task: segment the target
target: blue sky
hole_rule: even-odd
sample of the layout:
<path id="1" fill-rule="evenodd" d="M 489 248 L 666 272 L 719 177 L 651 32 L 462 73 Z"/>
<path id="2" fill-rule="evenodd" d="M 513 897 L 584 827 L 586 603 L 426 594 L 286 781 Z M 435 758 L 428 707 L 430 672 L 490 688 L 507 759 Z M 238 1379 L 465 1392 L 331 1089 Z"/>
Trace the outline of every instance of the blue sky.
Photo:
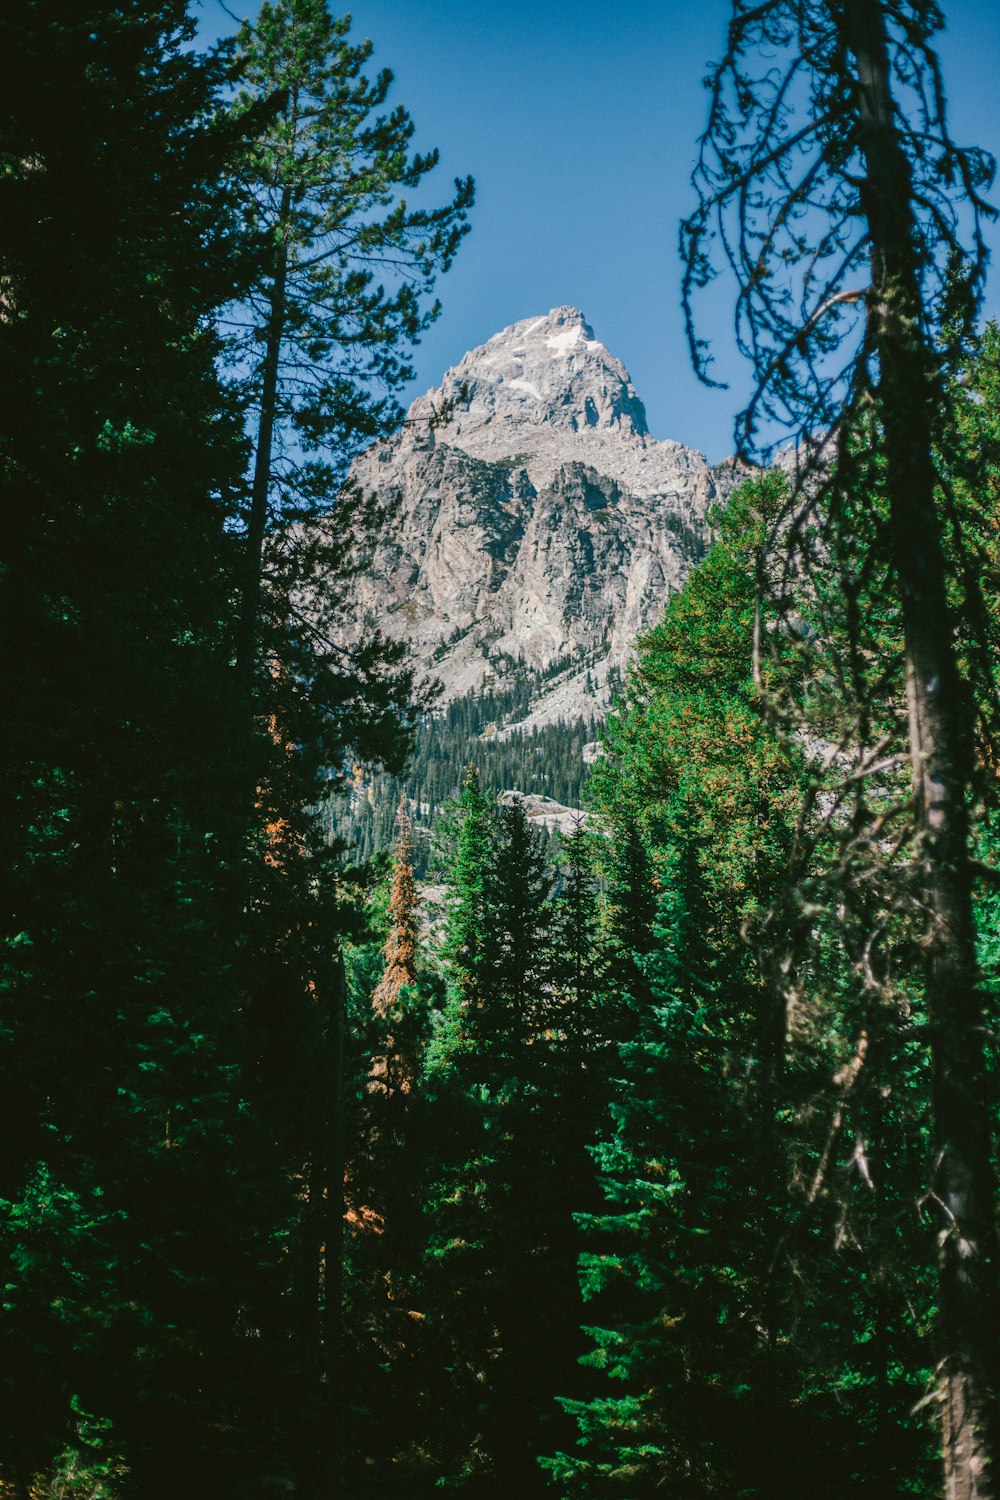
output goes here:
<path id="1" fill-rule="evenodd" d="M 577 0 L 354 0 L 354 35 L 372 37 L 377 65 L 390 67 L 396 76 L 394 98 L 409 109 L 417 125 L 417 146 L 441 148 L 440 197 L 454 176 L 473 173 L 479 189 L 472 230 L 451 272 L 439 283 L 443 316 L 417 352 L 417 377 L 404 402 L 429 386 L 466 351 L 509 323 L 561 304 L 579 305 L 604 343 L 628 366 L 655 436 L 675 438 L 718 459 L 730 452 L 743 372 L 728 358 L 730 287 L 721 292 L 716 342 L 720 367 L 738 376 L 730 391 L 705 390 L 690 371 L 679 310 L 678 219 L 693 206 L 689 177 L 707 107 L 702 78 L 723 45 L 729 0 L 632 0 L 628 6 Z M 943 0 L 949 26 L 941 46 L 955 138 L 1000 153 L 1000 5 L 997 0 Z M 1000 228 L 990 227 L 994 261 L 986 311 L 1000 318 Z M 207 34 L 233 29 L 217 0 L 200 0 Z M 232 12 L 251 9 L 244 0 L 225 0 Z"/>

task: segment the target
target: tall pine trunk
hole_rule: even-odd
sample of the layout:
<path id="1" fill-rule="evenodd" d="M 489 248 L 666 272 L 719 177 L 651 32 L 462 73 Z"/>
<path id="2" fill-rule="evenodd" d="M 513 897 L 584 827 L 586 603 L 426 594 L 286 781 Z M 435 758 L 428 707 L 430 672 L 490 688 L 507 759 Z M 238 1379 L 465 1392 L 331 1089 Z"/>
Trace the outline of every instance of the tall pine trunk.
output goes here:
<path id="1" fill-rule="evenodd" d="M 261 394 L 244 562 L 244 574 L 240 596 L 240 610 L 236 648 L 236 666 L 238 679 L 245 695 L 251 692 L 258 639 L 264 543 L 267 525 L 274 431 L 277 407 L 281 348 L 287 316 L 286 300 L 288 268 L 287 246 L 279 239 L 275 252 L 275 270 L 269 296 L 269 308 L 265 334 L 265 348 L 261 379 Z M 287 184 L 282 191 L 279 224 L 286 224 L 291 209 L 292 191 Z"/>
<path id="2" fill-rule="evenodd" d="M 879 411 L 884 430 L 891 546 L 902 606 L 911 758 L 924 900 L 928 921 L 926 995 L 933 1069 L 933 1191 L 939 1211 L 939 1346 L 945 1492 L 949 1500 L 994 1500 L 999 1493 L 995 1474 L 997 1337 L 996 1234 L 982 1015 L 978 992 L 967 803 L 973 755 L 971 702 L 958 664 L 947 596 L 946 560 L 935 500 L 932 430 L 940 389 L 924 331 L 911 172 L 895 123 L 884 15 L 878 0 L 845 0 L 832 8 L 857 71 L 857 95 L 866 178 L 861 196 L 871 235 L 870 335 L 879 361 Z"/>

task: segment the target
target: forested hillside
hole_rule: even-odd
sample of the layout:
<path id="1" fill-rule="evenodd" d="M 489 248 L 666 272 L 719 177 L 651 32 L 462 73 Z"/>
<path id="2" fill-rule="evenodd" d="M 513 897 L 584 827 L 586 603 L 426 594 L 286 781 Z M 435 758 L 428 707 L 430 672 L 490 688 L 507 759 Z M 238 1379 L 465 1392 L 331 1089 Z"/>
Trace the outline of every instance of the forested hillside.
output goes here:
<path id="1" fill-rule="evenodd" d="M 0 574 L 6 733 L 0 1042 L 0 1500 L 239 1500 L 276 1493 L 316 1500 L 542 1500 L 856 1500 L 1000 1500 L 1000 1307 L 997 1201 L 1000 329 L 980 318 L 992 161 L 950 139 L 935 41 L 942 16 L 923 0 L 735 0 L 717 64 L 681 246 L 691 357 L 705 380 L 723 284 L 755 385 L 724 480 L 691 450 L 650 440 L 629 378 L 572 308 L 509 329 L 475 352 L 478 385 L 404 416 L 396 401 L 471 221 L 472 179 L 445 186 L 370 46 L 319 0 L 273 0 L 206 54 L 186 0 L 31 0 L 0 12 L 0 465 L 5 499 Z M 482 532 L 514 539 L 485 580 L 538 658 L 509 653 L 491 683 L 435 697 L 434 652 L 356 609 L 416 566 L 399 541 L 397 497 L 361 476 L 405 447 L 407 485 L 448 471 Z M 524 711 L 564 674 L 584 680 L 610 639 L 660 578 L 663 611 L 638 637 L 607 717 L 527 724 Z M 592 587 L 518 602 L 512 542 L 533 538 L 524 576 L 539 580 L 601 527 L 613 534 Z M 559 407 L 515 486 L 503 461 L 538 378 Z M 624 452 L 631 497 L 563 451 L 580 424 L 593 452 Z M 540 793 L 588 815 L 543 832 L 508 791 Z M 448 546 L 478 554 L 442 522 L 426 589 L 448 580 Z M 448 421 L 464 428 L 468 452 L 441 456 Z M 659 506 L 668 521 L 651 551 L 640 523 Z M 496 647 L 483 608 L 476 671 Z M 441 497 L 412 491 L 408 525 Z"/>
<path id="2" fill-rule="evenodd" d="M 542 728 L 525 729 L 517 723 L 545 689 L 538 675 L 522 670 L 513 689 L 486 690 L 453 699 L 445 708 L 424 715 L 417 721 L 413 751 L 401 777 L 358 766 L 350 788 L 327 801 L 325 808 L 329 838 L 344 843 L 346 857 L 362 864 L 392 849 L 399 798 L 405 795 L 415 830 L 414 867 L 421 879 L 435 866 L 433 836 L 441 815 L 458 797 L 467 767 L 474 766 L 482 787 L 495 795 L 507 790 L 547 797 L 563 808 L 582 809 L 590 766 L 597 753 L 597 723 L 592 719 L 562 720 Z"/>

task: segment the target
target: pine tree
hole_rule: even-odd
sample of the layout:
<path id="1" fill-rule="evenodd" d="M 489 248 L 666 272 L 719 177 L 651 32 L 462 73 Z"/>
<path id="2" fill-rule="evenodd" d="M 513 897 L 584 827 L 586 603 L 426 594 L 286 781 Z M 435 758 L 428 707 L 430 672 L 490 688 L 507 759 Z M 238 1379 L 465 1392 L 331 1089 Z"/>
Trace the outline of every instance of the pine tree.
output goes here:
<path id="1" fill-rule="evenodd" d="M 223 67 L 192 50 L 193 27 L 181 0 L 135 6 L 41 1 L 0 20 L 0 144 L 4 163 L 0 366 L 8 392 L 0 443 L 6 497 L 2 613 L 9 711 L 20 726 L 2 787 L 9 840 L 0 1061 L 7 1110 L 1 1181 L 5 1308 L 0 1463 L 21 1496 L 68 1464 L 67 1439 L 78 1449 L 79 1468 L 129 1469 L 129 1484 L 148 1498 L 206 1487 L 221 1496 L 252 1487 L 274 1451 L 280 1406 L 268 1367 L 274 1349 L 264 1317 L 278 1295 L 279 1241 L 290 1194 L 266 1133 L 245 1105 L 252 1056 L 239 937 L 243 891 L 222 851 L 232 847 L 230 767 L 248 751 L 234 713 L 228 633 L 233 548 L 229 528 L 245 458 L 239 412 L 219 382 L 214 317 L 252 273 L 229 188 L 236 138 L 219 120 Z"/>
<path id="2" fill-rule="evenodd" d="M 477 771 L 470 765 L 466 771 L 461 794 L 455 809 L 453 826 L 444 828 L 444 837 L 454 839 L 454 851 L 447 884 L 447 914 L 441 949 L 448 983 L 448 1000 L 433 1045 L 433 1066 L 448 1068 L 454 1053 L 469 1049 L 471 1017 L 482 1002 L 483 956 L 489 921 L 486 899 L 486 886 L 492 843 L 492 809 L 488 799 L 480 790 Z"/>
<path id="3" fill-rule="evenodd" d="M 384 951 L 385 968 L 381 979 L 373 992 L 372 1003 L 375 1015 L 384 1020 L 392 1014 L 404 987 L 417 984 L 416 961 L 418 941 L 418 900 L 415 887 L 412 861 L 413 853 L 412 823 L 405 795 L 400 801 L 397 817 L 397 834 L 388 911 L 390 928 Z"/>
<path id="4" fill-rule="evenodd" d="M 789 579 L 806 577 L 836 592 L 850 647 L 840 689 L 856 713 L 851 784 L 841 789 L 856 829 L 853 860 L 842 863 L 840 887 L 847 900 L 876 873 L 919 903 L 924 927 L 913 943 L 922 956 L 933 1076 L 934 1163 L 927 1190 L 940 1212 L 938 1333 L 943 1487 L 956 1500 L 983 1500 L 1000 1492 L 1000 1363 L 1000 1299 L 992 1107 L 976 956 L 969 805 L 975 766 L 975 678 L 956 643 L 960 631 L 979 644 L 973 660 L 989 657 L 975 571 L 955 572 L 954 494 L 939 454 L 951 446 L 954 420 L 947 376 L 976 313 L 988 259 L 980 225 L 996 165 L 982 150 L 960 148 L 949 133 L 946 91 L 934 39 L 944 23 L 940 7 L 917 0 L 735 0 L 725 56 L 711 79 L 712 105 L 695 176 L 701 204 L 682 230 L 692 355 L 706 377 L 706 347 L 690 326 L 690 296 L 713 279 L 716 244 L 738 280 L 737 338 L 754 369 L 756 392 L 739 422 L 741 447 L 748 456 L 768 418 L 800 445 L 798 479 L 760 575 L 759 654 L 766 656 L 788 621 Z M 885 659 L 865 655 L 869 622 L 856 600 L 877 571 L 896 621 L 905 673 L 905 743 L 911 792 L 887 822 L 882 782 L 887 742 L 872 729 L 883 717 Z M 774 706 L 792 729 L 794 695 L 778 695 Z M 915 851 L 909 866 L 897 857 L 901 840 Z M 868 858 L 857 858 L 867 832 Z"/>
<path id="5" fill-rule="evenodd" d="M 551 887 L 542 841 L 516 798 L 487 810 L 471 776 L 462 799 L 465 809 L 453 870 L 456 892 L 444 952 L 449 984 L 443 1046 L 432 1052 L 427 1082 L 429 1118 L 441 1143 L 427 1198 L 431 1222 L 425 1288 L 427 1319 L 440 1343 L 447 1385 L 437 1387 L 438 1418 L 433 1447 L 449 1487 L 473 1486 L 484 1496 L 539 1492 L 544 1482 L 535 1462 L 564 1422 L 553 1396 L 574 1383 L 576 1358 L 582 1350 L 574 1269 L 578 1247 L 572 1210 L 587 1202 L 592 1172 L 585 1148 L 588 1113 L 578 1107 L 586 1094 L 582 1044 L 566 1022 L 565 999 L 554 990 Z"/>
<path id="6" fill-rule="evenodd" d="M 408 154 L 413 125 L 402 107 L 381 114 L 392 75 L 362 76 L 372 45 L 348 41 L 349 18 L 334 21 L 322 0 L 276 0 L 236 37 L 235 62 L 240 85 L 228 117 L 232 128 L 251 129 L 235 180 L 244 217 L 262 252 L 249 293 L 232 304 L 227 322 L 234 387 L 248 408 L 253 457 L 243 545 L 235 655 L 237 683 L 256 748 L 239 793 L 253 805 L 254 835 L 249 842 L 247 949 L 257 968 L 251 1011 L 261 1039 L 257 1107 L 270 1122 L 291 1176 L 305 1181 L 290 1266 L 289 1302 L 296 1307 L 305 1389 L 298 1441 L 300 1487 L 309 1492 L 337 1483 L 345 1430 L 342 1327 L 344 1170 L 352 1148 L 348 1136 L 349 1056 L 336 850 L 327 839 L 319 806 L 352 761 L 401 770 L 413 735 L 412 670 L 403 665 L 404 649 L 371 635 L 351 645 L 343 637 L 345 592 L 374 513 L 364 496 L 342 487 L 348 462 L 362 444 L 388 430 L 400 416 L 389 392 L 409 377 L 404 353 L 438 311 L 427 302 L 437 273 L 447 268 L 464 231 L 472 184 L 458 185 L 454 201 L 441 210 L 408 209 L 401 193 L 418 186 L 437 158 Z M 375 281 L 389 261 L 395 269 L 383 284 Z"/>
<path id="7" fill-rule="evenodd" d="M 569 834 L 561 837 L 558 891 L 553 910 L 552 1015 L 550 1023 L 565 1033 L 570 1046 L 565 1050 L 579 1061 L 584 1051 L 595 1050 L 596 1037 L 607 1035 L 608 1018 L 597 1005 L 597 997 L 601 993 L 604 963 L 599 941 L 599 912 L 594 842 L 582 818 L 578 817 Z"/>
<path id="8" fill-rule="evenodd" d="M 468 1016 L 468 1032 L 476 1047 L 477 1065 L 510 1070 L 515 1076 L 521 1071 L 526 1049 L 549 1028 L 549 1009 L 552 873 L 548 866 L 544 844 L 530 824 L 520 800 L 501 802 L 494 814 L 494 843 L 485 870 L 483 893 L 485 924 L 480 943 L 479 994 L 475 1011 Z"/>
<path id="9" fill-rule="evenodd" d="M 421 1390 L 422 1371 L 437 1351 L 429 1351 L 419 1292 L 427 1154 L 427 1113 L 421 1087 L 433 988 L 419 945 L 418 897 L 413 882 L 410 809 L 404 797 L 399 804 L 397 841 L 387 888 L 380 880 L 368 906 L 373 932 L 366 943 L 357 943 L 350 961 L 354 993 L 352 1021 L 353 1101 L 349 1112 L 347 1166 L 346 1323 L 351 1355 L 351 1383 L 345 1395 L 350 1407 L 350 1447 L 346 1469 L 347 1481 L 392 1483 L 412 1466 L 420 1468 L 419 1448 L 426 1412 Z"/>
<path id="10" fill-rule="evenodd" d="M 752 675 L 754 551 L 782 494 L 783 480 L 769 475 L 734 495 L 712 552 L 643 643 L 597 772 L 596 789 L 617 846 L 604 861 L 615 873 L 612 916 L 635 950 L 632 981 L 624 989 L 626 1025 L 610 1130 L 597 1151 L 609 1209 L 585 1218 L 584 1290 L 595 1300 L 593 1367 L 622 1384 L 617 1395 L 600 1381 L 592 1400 L 567 1403 L 582 1426 L 579 1453 L 565 1452 L 550 1465 L 570 1493 L 795 1494 L 807 1484 L 830 1497 L 926 1488 L 929 1448 L 912 1413 L 928 1371 L 926 1245 L 916 1212 L 926 1104 L 915 1070 L 914 1035 L 898 1051 L 886 1045 L 889 1018 L 839 950 L 843 914 L 813 904 L 806 915 L 819 949 L 796 973 L 794 1005 L 774 982 L 759 928 L 782 889 L 807 770 L 799 747 L 773 738 Z M 648 861 L 660 893 L 651 933 L 642 932 L 643 877 L 624 911 L 621 893 Z M 885 1159 L 900 1162 L 894 1181 L 882 1181 Z M 760 1443 L 780 1420 L 781 1445 Z"/>
<path id="11" fill-rule="evenodd" d="M 261 608 L 284 624 L 292 610 L 328 673 L 341 670 L 339 643 L 333 635 L 348 555 L 359 539 L 350 530 L 374 521 L 361 495 L 342 493 L 333 530 L 323 539 L 288 526 L 331 510 L 351 455 L 395 426 L 402 414 L 389 393 L 412 377 L 405 353 L 438 314 L 439 304 L 426 304 L 438 273 L 447 270 L 467 228 L 466 217 L 473 195 L 471 179 L 456 183 L 455 198 L 441 209 L 412 209 L 403 198 L 437 165 L 438 153 L 409 154 L 413 123 L 403 106 L 381 114 L 393 79 L 385 69 L 371 82 L 361 73 L 372 52 L 371 42 L 349 42 L 350 16 L 335 20 L 322 0 L 266 0 L 253 26 L 245 24 L 236 40 L 241 85 L 235 112 L 270 110 L 270 123 L 251 142 L 241 173 L 246 212 L 268 247 L 267 267 L 233 321 L 244 325 L 234 342 L 257 414 L 237 657 L 245 680 L 251 679 L 262 636 Z M 296 587 L 312 581 L 319 565 L 324 571 L 323 592 L 304 609 L 293 597 Z M 266 544 L 269 574 L 281 575 L 271 598 L 261 600 Z M 383 648 L 383 675 L 400 657 Z M 371 639 L 358 667 L 373 655 Z"/>
<path id="12" fill-rule="evenodd" d="M 747 1264 L 759 1263 L 768 1238 L 748 1247 L 759 1190 L 739 1090 L 726 1086 L 725 1057 L 736 1041 L 726 1010 L 728 999 L 718 981 L 697 854 L 689 833 L 681 832 L 654 933 L 658 952 L 646 965 L 652 1004 L 639 1016 L 637 1038 L 621 1047 L 621 1080 L 612 1106 L 613 1132 L 596 1150 L 608 1208 L 583 1220 L 589 1245 L 580 1263 L 584 1294 L 610 1320 L 588 1330 L 597 1346 L 586 1362 L 625 1386 L 620 1394 L 602 1394 L 591 1402 L 567 1402 L 583 1433 L 584 1458 L 562 1455 L 546 1464 L 568 1493 L 652 1496 L 666 1489 L 680 1496 L 780 1492 L 785 1472 L 753 1472 L 770 1443 L 758 1440 L 770 1400 L 780 1401 L 776 1372 L 760 1358 L 768 1343 Z M 786 1421 L 780 1447 L 786 1457 L 796 1440 Z"/>

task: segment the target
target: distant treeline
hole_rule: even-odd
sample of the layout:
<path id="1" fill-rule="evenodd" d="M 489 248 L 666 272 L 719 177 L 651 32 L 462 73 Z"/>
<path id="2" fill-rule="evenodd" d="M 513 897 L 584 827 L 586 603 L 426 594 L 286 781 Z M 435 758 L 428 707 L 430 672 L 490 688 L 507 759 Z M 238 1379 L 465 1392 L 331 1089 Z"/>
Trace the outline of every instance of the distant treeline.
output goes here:
<path id="1" fill-rule="evenodd" d="M 536 703 L 543 679 L 525 670 L 513 686 L 502 691 L 491 689 L 454 699 L 443 712 L 424 715 L 417 725 L 414 747 L 403 777 L 358 768 L 352 789 L 328 800 L 322 808 L 329 837 L 343 842 L 347 859 L 362 864 L 392 848 L 399 797 L 406 795 L 415 824 L 414 868 L 418 878 L 425 878 L 433 868 L 432 834 L 442 809 L 459 795 L 467 767 L 474 766 L 483 789 L 496 793 L 509 789 L 546 796 L 567 807 L 582 808 L 589 771 L 583 747 L 596 741 L 597 722 L 582 718 L 530 730 L 510 726 Z"/>

